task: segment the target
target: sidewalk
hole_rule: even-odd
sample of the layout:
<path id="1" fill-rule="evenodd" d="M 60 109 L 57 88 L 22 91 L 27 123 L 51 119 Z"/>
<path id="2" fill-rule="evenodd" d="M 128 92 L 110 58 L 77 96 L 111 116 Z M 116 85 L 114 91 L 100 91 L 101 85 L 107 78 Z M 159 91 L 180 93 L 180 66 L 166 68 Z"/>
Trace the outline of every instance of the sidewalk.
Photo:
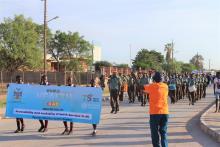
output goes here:
<path id="1" fill-rule="evenodd" d="M 215 104 L 209 109 L 201 116 L 200 121 L 201 128 L 204 132 L 208 134 L 213 138 L 219 142 L 220 142 L 220 112 L 216 113 L 214 113 L 215 111 Z"/>

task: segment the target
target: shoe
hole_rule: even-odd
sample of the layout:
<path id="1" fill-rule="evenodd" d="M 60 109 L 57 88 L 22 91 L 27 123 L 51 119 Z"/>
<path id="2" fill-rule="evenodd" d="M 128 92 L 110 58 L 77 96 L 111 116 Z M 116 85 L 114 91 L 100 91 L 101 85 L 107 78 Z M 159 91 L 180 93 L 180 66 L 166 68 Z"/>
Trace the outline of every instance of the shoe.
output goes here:
<path id="1" fill-rule="evenodd" d="M 20 131 L 18 128 L 15 132 L 14 130 L 14 133 L 19 133 Z"/>
<path id="2" fill-rule="evenodd" d="M 94 131 L 90 134 L 93 136 L 96 136 L 96 131 Z"/>
<path id="3" fill-rule="evenodd" d="M 70 135 L 74 133 L 72 132 L 74 131 L 70 130 L 67 135 Z"/>
<path id="4" fill-rule="evenodd" d="M 143 104 L 140 105 L 143 106 Z"/>
<path id="5" fill-rule="evenodd" d="M 41 126 L 38 130 L 38 132 L 42 132 L 44 130 L 44 126 Z"/>
<path id="6" fill-rule="evenodd" d="M 61 134 L 61 135 L 65 135 L 68 134 L 69 130 L 67 129 L 65 129 Z"/>
<path id="7" fill-rule="evenodd" d="M 117 111 L 115 111 L 114 114 L 117 114 Z"/>
<path id="8" fill-rule="evenodd" d="M 42 132 L 47 132 L 49 130 L 46 128 L 44 128 Z"/>
<path id="9" fill-rule="evenodd" d="M 113 113 L 115 111 L 113 110 L 112 109 L 110 113 Z"/>
<path id="10" fill-rule="evenodd" d="M 20 131 L 23 132 L 25 127 L 25 125 L 22 125 L 22 127 Z"/>

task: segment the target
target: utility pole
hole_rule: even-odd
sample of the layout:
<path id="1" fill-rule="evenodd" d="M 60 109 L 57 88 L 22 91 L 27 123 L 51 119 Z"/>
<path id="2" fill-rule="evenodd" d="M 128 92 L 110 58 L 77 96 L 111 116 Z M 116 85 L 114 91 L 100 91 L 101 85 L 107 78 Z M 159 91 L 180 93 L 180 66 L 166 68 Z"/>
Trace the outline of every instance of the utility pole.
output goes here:
<path id="1" fill-rule="evenodd" d="M 176 72 L 176 68 L 174 64 L 174 44 L 172 40 L 171 46 L 172 58 L 172 63 L 174 71 L 175 72 Z"/>
<path id="2" fill-rule="evenodd" d="M 47 0 L 44 0 L 44 74 L 46 74 L 46 55 L 47 41 Z"/>
<path id="3" fill-rule="evenodd" d="M 196 60 L 196 65 L 199 70 L 199 56 L 197 51 Z"/>
<path id="4" fill-rule="evenodd" d="M 211 69 L 211 59 L 209 59 L 209 72 Z"/>
<path id="5" fill-rule="evenodd" d="M 129 47 L 130 51 L 130 67 L 132 66 L 131 59 L 132 61 L 131 56 L 131 51 L 132 47 L 130 43 Z"/>

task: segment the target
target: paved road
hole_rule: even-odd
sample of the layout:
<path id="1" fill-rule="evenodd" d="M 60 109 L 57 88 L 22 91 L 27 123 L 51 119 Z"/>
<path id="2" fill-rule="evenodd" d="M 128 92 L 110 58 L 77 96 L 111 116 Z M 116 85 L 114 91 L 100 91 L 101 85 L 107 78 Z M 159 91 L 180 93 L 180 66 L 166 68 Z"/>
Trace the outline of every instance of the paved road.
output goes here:
<path id="1" fill-rule="evenodd" d="M 103 109 L 101 123 L 98 128 L 98 133 L 96 137 L 89 136 L 92 130 L 92 126 L 87 124 L 75 124 L 74 132 L 73 135 L 65 136 L 59 135 L 63 130 L 62 122 L 49 122 L 49 131 L 44 134 L 36 132 L 39 126 L 38 121 L 25 120 L 26 125 L 26 129 L 24 133 L 18 134 L 11 133 L 15 130 L 15 119 L 5 119 L 0 121 L 0 147 L 41 147 L 39 146 L 48 147 L 69 147 L 73 146 L 78 147 L 85 147 L 89 146 L 100 147 L 117 147 L 115 146 L 134 147 L 151 146 L 150 134 L 148 120 L 149 122 L 148 107 L 141 107 L 138 103 L 134 104 L 130 104 L 126 101 L 121 104 L 120 114 L 110 114 L 110 109 L 107 101 Z M 169 147 L 198 147 L 202 146 L 209 147 L 219 147 L 220 145 L 200 130 L 199 123 L 199 117 L 204 110 L 207 109 L 214 100 L 214 99 L 210 93 L 207 98 L 197 102 L 195 106 L 189 106 L 187 98 L 174 105 L 170 105 L 170 116 L 168 132 L 169 132 Z"/>

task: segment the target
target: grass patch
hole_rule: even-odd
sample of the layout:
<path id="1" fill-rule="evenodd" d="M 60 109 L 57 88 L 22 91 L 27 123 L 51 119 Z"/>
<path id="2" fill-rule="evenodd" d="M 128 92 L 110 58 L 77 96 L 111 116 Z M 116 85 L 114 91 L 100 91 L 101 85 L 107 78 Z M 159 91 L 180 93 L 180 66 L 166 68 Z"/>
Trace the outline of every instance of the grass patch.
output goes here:
<path id="1" fill-rule="evenodd" d="M 2 108 L 6 106 L 6 98 L 1 98 L 0 101 L 0 108 Z"/>

